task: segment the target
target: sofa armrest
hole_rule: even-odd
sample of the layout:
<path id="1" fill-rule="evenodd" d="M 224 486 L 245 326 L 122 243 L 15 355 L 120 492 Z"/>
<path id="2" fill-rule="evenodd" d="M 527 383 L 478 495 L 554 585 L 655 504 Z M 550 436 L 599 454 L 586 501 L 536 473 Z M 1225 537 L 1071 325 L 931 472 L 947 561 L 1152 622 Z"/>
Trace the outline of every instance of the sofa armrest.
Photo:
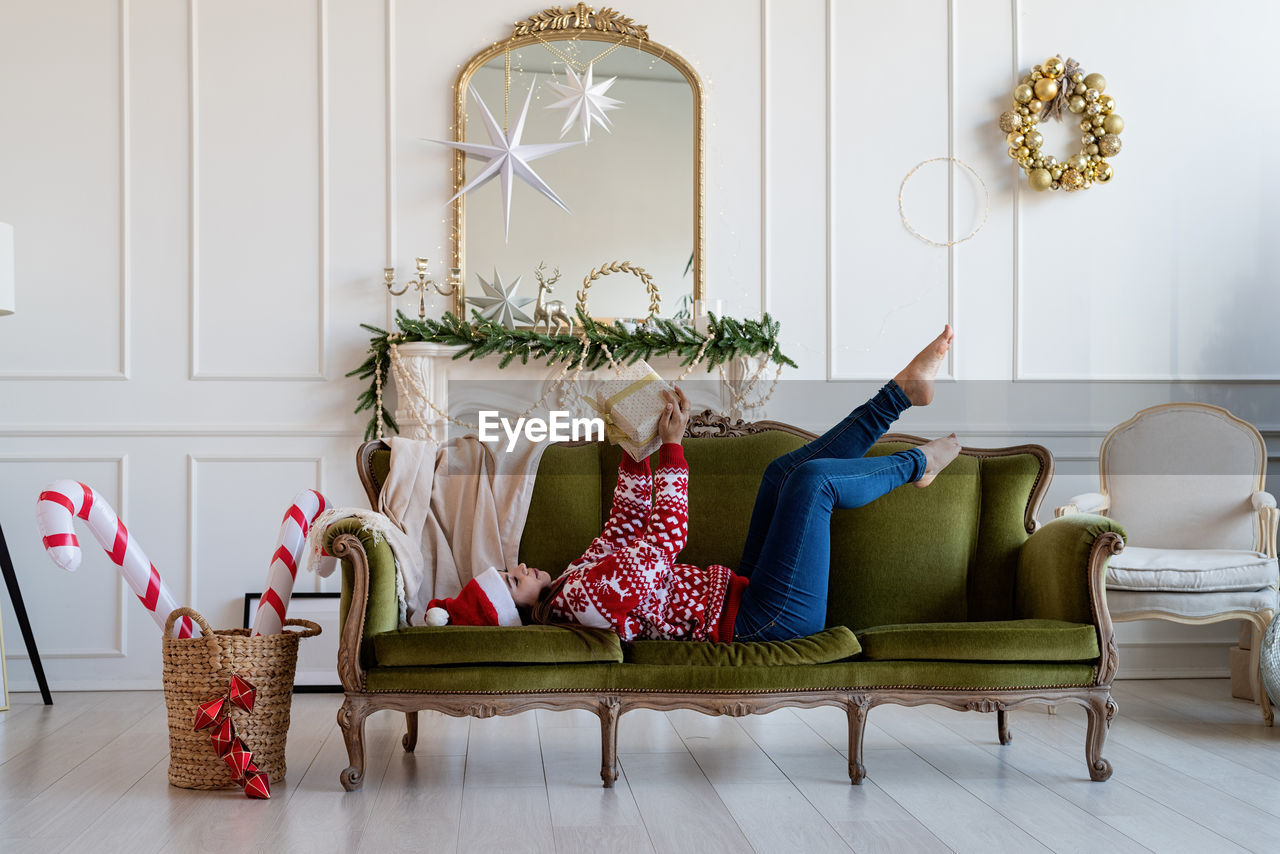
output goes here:
<path id="1" fill-rule="evenodd" d="M 1101 493 L 1094 492 L 1081 494 L 1073 497 L 1065 504 L 1055 509 L 1055 518 L 1075 514 L 1103 514 L 1109 509 L 1109 497 Z"/>
<path id="2" fill-rule="evenodd" d="M 1114 521 L 1100 515 L 1074 514 L 1055 519 L 1038 529 L 1021 547 L 1015 581 L 1014 602 L 1015 616 L 1019 618 L 1055 619 L 1095 625 L 1099 634 L 1100 659 L 1098 669 L 1098 685 L 1109 685 L 1116 671 L 1117 661 L 1114 632 L 1106 600 L 1105 579 L 1107 559 L 1123 549 L 1125 530 Z"/>
<path id="3" fill-rule="evenodd" d="M 1259 550 L 1273 558 L 1277 556 L 1277 529 L 1280 524 L 1280 512 L 1277 508 L 1276 498 L 1268 492 L 1259 490 L 1251 494 L 1251 503 L 1253 507 L 1259 514 Z"/>
<path id="4" fill-rule="evenodd" d="M 339 641 L 339 674 L 345 690 L 363 690 L 368 654 L 366 641 L 373 635 L 398 628 L 398 606 L 394 558 L 388 542 L 376 538 L 356 517 L 347 517 L 331 523 L 325 532 L 324 543 L 325 551 L 342 561 L 342 588 L 340 604 L 341 635 Z"/>

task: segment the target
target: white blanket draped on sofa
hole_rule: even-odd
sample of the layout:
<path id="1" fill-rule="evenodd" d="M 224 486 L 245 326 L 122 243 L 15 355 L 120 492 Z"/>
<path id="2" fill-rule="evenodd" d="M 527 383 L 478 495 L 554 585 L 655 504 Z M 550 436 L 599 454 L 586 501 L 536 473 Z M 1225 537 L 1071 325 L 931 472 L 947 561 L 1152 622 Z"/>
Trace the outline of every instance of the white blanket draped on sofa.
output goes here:
<path id="1" fill-rule="evenodd" d="M 540 458 L 548 443 L 520 439 L 509 453 L 504 442 L 499 447 L 479 442 L 477 435 L 469 434 L 443 441 L 392 438 L 390 473 L 380 495 L 380 510 L 407 534 L 408 554 L 396 555 L 403 581 L 406 618 L 419 625 L 430 599 L 456 596 L 467 581 L 488 567 L 511 568 L 518 563 L 518 552 Z"/>

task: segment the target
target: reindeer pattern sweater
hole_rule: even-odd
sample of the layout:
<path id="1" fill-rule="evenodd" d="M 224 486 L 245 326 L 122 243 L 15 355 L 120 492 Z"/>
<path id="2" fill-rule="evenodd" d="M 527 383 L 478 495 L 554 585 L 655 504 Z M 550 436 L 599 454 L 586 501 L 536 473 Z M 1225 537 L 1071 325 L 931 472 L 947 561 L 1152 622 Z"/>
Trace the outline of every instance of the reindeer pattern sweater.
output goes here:
<path id="1" fill-rule="evenodd" d="M 614 629 L 623 640 L 648 639 L 731 640 L 739 600 L 748 580 L 717 564 L 704 568 L 675 562 L 686 543 L 688 531 L 688 467 L 679 443 L 664 443 L 659 450 L 659 464 L 651 478 L 648 458 L 638 462 L 623 454 L 608 523 L 583 554 L 563 574 L 564 581 L 550 604 L 553 619 L 594 627 Z"/>

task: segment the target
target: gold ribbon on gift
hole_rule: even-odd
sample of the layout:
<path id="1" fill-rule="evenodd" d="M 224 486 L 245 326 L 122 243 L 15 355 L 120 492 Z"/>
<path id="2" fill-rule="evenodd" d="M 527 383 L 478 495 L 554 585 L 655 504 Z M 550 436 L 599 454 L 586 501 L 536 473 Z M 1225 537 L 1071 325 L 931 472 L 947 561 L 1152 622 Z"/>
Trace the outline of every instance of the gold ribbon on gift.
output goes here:
<path id="1" fill-rule="evenodd" d="M 623 440 L 632 440 L 642 447 L 659 434 L 656 429 L 645 438 L 633 440 L 616 422 L 612 415 L 613 406 L 619 401 L 634 393 L 652 382 L 661 380 L 660 374 L 651 370 L 648 374 L 634 381 L 608 398 L 601 404 L 589 397 L 584 398 L 589 405 L 599 414 L 605 424 L 605 437 L 613 444 L 619 444 Z"/>

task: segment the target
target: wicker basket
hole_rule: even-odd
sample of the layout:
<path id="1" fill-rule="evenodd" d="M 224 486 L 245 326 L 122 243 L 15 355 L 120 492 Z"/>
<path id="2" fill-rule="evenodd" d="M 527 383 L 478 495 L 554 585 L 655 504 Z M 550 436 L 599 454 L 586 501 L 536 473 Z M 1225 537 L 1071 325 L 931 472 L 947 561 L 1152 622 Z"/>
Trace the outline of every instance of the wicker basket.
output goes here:
<path id="1" fill-rule="evenodd" d="M 253 755 L 254 763 L 266 774 L 273 785 L 284 780 L 286 771 L 285 752 L 299 639 L 319 635 L 322 628 L 309 620 L 288 619 L 284 625 L 301 627 L 305 630 L 251 638 L 249 629 L 212 630 L 203 617 L 193 609 L 184 606 L 173 611 L 167 619 L 163 641 L 163 683 L 168 716 L 170 748 L 169 781 L 173 786 L 195 789 L 217 789 L 235 785 L 225 761 L 216 754 L 207 731 L 192 730 L 198 705 L 227 693 L 233 672 L 257 687 L 252 712 L 234 706 L 230 713 L 237 733 Z M 202 637 L 182 639 L 171 637 L 174 624 L 179 617 L 188 616 L 201 628 Z"/>

